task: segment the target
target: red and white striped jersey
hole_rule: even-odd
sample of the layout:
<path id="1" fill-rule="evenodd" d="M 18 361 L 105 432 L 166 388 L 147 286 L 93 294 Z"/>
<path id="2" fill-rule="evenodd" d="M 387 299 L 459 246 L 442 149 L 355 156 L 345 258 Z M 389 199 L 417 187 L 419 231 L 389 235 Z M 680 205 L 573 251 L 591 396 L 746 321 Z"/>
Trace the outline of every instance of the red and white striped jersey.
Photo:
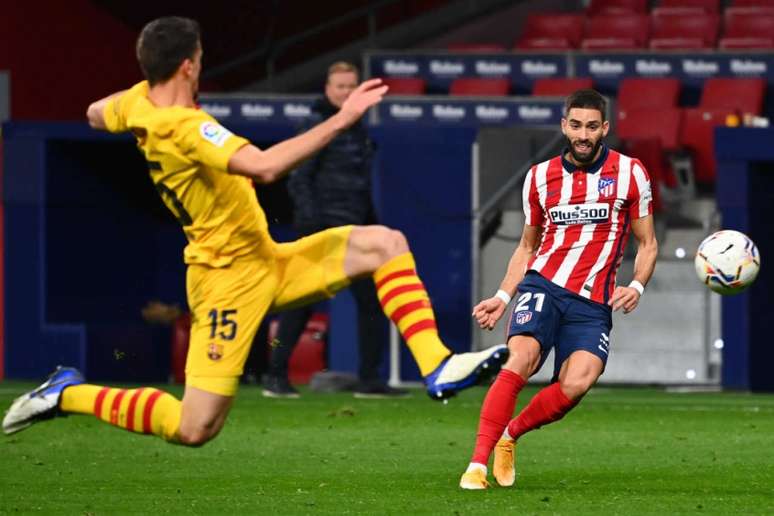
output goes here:
<path id="1" fill-rule="evenodd" d="M 532 167 L 526 177 L 523 192 L 523 201 L 526 224 L 544 227 L 539 250 L 527 265 L 527 270 L 533 270 L 559 286 L 597 302 L 606 304 L 615 286 L 615 280 L 629 234 L 631 220 L 652 214 L 650 181 L 646 170 L 639 161 L 602 146 L 600 157 L 586 169 L 579 169 L 561 155 Z"/>

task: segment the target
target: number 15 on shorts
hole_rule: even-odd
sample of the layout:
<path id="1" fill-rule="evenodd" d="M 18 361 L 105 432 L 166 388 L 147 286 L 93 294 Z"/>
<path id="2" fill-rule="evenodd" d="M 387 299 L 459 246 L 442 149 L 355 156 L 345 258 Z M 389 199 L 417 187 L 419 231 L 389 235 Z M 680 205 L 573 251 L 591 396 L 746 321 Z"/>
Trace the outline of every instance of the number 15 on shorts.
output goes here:
<path id="1" fill-rule="evenodd" d="M 210 321 L 210 338 L 213 339 L 217 336 L 224 340 L 229 341 L 233 340 L 236 336 L 238 328 L 237 321 L 232 318 L 237 314 L 237 309 L 226 309 L 219 311 L 216 309 L 212 309 L 208 314 Z"/>

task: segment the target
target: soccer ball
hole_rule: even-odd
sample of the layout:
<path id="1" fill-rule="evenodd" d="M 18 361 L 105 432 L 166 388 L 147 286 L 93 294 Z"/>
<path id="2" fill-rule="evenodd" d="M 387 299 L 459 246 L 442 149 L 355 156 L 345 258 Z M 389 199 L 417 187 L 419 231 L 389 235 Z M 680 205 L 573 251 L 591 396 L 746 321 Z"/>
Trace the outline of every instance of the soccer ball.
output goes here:
<path id="1" fill-rule="evenodd" d="M 709 236 L 699 244 L 695 259 L 695 268 L 699 279 L 713 291 L 725 295 L 740 293 L 752 284 L 758 274 L 760 266 L 760 256 L 757 248 L 750 238 L 741 232 L 730 230 L 721 230 Z"/>

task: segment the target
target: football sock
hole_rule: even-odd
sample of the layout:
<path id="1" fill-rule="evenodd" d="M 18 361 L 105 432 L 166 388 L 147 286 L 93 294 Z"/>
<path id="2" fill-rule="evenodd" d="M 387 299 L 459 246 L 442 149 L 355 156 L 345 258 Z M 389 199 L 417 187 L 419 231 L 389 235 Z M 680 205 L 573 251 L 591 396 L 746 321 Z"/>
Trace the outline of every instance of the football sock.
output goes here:
<path id="1" fill-rule="evenodd" d="M 468 473 L 479 469 L 483 470 L 485 474 L 487 473 L 488 469 L 486 465 L 485 464 L 475 463 L 470 463 L 467 468 L 465 472 Z"/>
<path id="2" fill-rule="evenodd" d="M 513 414 L 517 399 L 519 393 L 527 381 L 517 373 L 503 368 L 498 375 L 495 381 L 489 389 L 482 406 L 477 437 L 474 451 L 471 463 L 487 464 L 492 451 L 503 432 Z"/>
<path id="3" fill-rule="evenodd" d="M 561 391 L 559 382 L 555 382 L 541 390 L 533 397 L 528 405 L 507 425 L 507 433 L 514 441 L 525 433 L 561 419 L 568 411 L 574 407 L 577 403 L 571 400 Z"/>
<path id="4" fill-rule="evenodd" d="M 86 384 L 66 387 L 62 393 L 60 408 L 63 412 L 72 413 L 91 414 L 108 423 L 136 433 L 151 433 L 169 441 L 177 442 L 182 410 L 182 403 L 170 394 L 153 388 L 126 389 L 112 388 Z"/>
<path id="5" fill-rule="evenodd" d="M 391 259 L 376 270 L 373 275 L 378 297 L 385 315 L 395 323 L 406 342 L 420 370 L 422 377 L 432 373 L 451 352 L 439 338 L 434 314 L 430 300 L 423 284 L 417 274 L 413 255 L 409 251 Z"/>

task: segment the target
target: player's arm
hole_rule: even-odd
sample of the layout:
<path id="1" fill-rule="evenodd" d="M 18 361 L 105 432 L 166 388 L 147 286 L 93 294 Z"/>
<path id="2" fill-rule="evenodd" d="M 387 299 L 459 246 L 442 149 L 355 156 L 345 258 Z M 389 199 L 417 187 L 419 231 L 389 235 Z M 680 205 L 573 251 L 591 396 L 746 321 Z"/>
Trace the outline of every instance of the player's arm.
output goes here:
<path id="1" fill-rule="evenodd" d="M 228 164 L 228 172 L 248 176 L 260 183 L 269 183 L 275 181 L 298 164 L 320 150 L 336 136 L 360 119 L 367 109 L 381 101 L 387 90 L 387 86 L 383 86 L 380 79 L 374 79 L 364 82 L 352 92 L 337 113 L 304 133 L 275 145 L 265 150 L 260 149 L 253 145 L 244 145 L 230 157 Z"/>
<path id="2" fill-rule="evenodd" d="M 624 313 L 629 313 L 637 307 L 640 297 L 640 292 L 631 285 L 637 282 L 644 288 L 650 279 L 654 271 L 658 250 L 658 245 L 655 233 L 653 215 L 632 220 L 632 231 L 638 243 L 634 266 L 634 278 L 630 286 L 617 286 L 608 303 L 615 311 L 623 307 Z"/>
<path id="3" fill-rule="evenodd" d="M 111 100 L 123 94 L 127 90 L 122 90 L 94 102 L 88 106 L 86 114 L 89 124 L 92 128 L 102 130 L 108 130 L 105 120 L 105 116 L 104 114 L 105 108 Z"/>
<path id="4" fill-rule="evenodd" d="M 537 251 L 541 241 L 542 227 L 525 224 L 521 238 L 509 262 L 506 273 L 500 285 L 500 289 L 510 297 L 514 297 L 518 285 L 525 275 L 527 264 Z M 502 316 L 507 306 L 506 300 L 496 295 L 482 301 L 474 307 L 473 315 L 481 328 L 491 330 Z"/>

